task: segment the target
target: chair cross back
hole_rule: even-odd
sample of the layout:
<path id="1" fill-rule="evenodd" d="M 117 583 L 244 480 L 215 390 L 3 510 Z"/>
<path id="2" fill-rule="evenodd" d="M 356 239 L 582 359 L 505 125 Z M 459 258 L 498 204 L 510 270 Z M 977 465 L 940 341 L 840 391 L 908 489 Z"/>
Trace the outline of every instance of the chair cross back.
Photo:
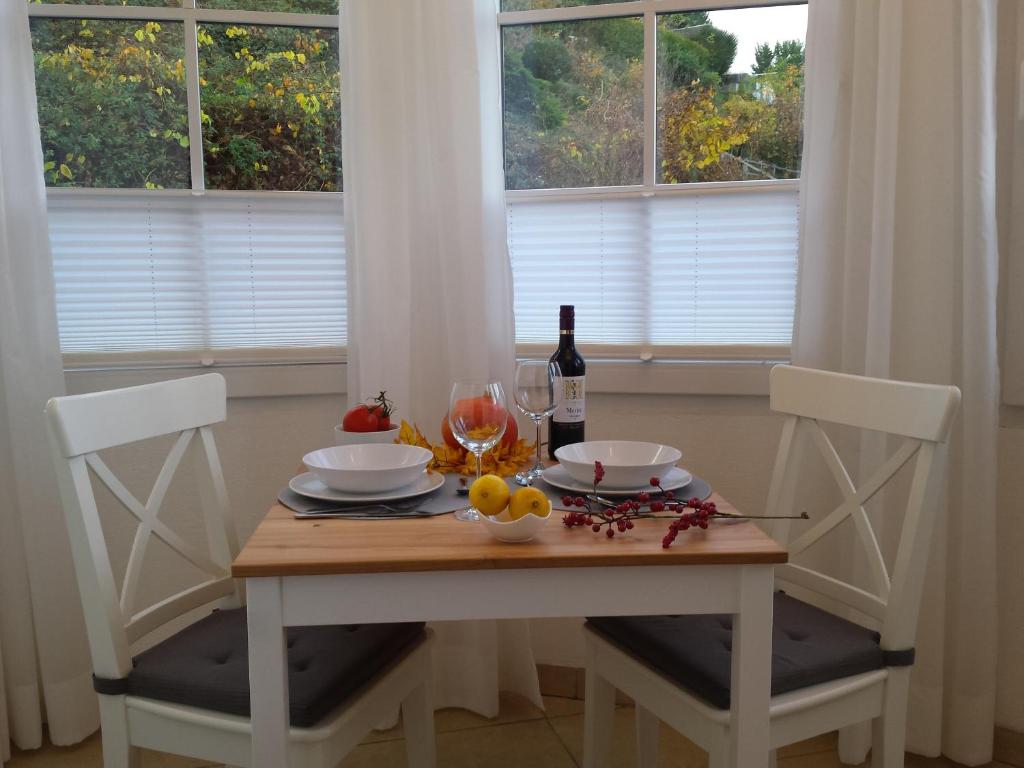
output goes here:
<path id="1" fill-rule="evenodd" d="M 226 395 L 224 379 L 218 373 L 206 375 L 131 388 L 51 399 L 46 407 L 51 447 L 68 524 L 74 560 L 83 601 L 95 673 L 102 677 L 120 678 L 131 670 L 130 645 L 159 627 L 189 611 L 223 598 L 236 606 L 241 598 L 229 569 L 239 547 L 230 517 L 223 475 L 211 426 L 226 419 Z M 131 493 L 98 454 L 100 450 L 168 434 L 178 435 L 144 504 Z M 138 591 L 148 546 L 154 536 L 195 566 L 207 577 L 203 582 L 155 604 L 137 611 Z M 190 453 L 200 495 L 209 552 L 190 544 L 158 517 L 174 475 Z M 138 521 L 121 591 L 118 595 L 91 481 L 90 471 Z"/>
<path id="2" fill-rule="evenodd" d="M 947 440 L 961 395 L 956 387 L 881 380 L 779 365 L 771 371 L 771 408 L 787 415 L 774 468 L 766 513 L 771 516 L 792 514 L 798 470 L 798 437 L 805 435 L 824 461 L 844 500 L 826 516 L 791 539 L 792 521 L 780 519 L 772 525 L 771 534 L 789 547 L 791 562 L 777 569 L 777 580 L 805 588 L 848 606 L 879 622 L 883 650 L 900 650 L 912 648 L 931 532 L 934 521 L 933 489 L 929 480 L 937 452 Z M 847 520 L 851 519 L 870 570 L 873 590 L 868 591 L 791 561 Z M 875 472 L 857 487 L 820 422 L 827 422 L 903 437 L 903 442 Z M 913 469 L 897 554 L 890 574 L 865 507 L 909 463 Z"/>

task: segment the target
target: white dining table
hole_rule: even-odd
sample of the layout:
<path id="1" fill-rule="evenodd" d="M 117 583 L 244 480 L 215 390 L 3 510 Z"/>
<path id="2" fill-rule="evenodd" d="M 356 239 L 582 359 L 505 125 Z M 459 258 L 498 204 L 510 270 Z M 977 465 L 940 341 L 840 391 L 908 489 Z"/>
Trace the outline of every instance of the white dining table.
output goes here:
<path id="1" fill-rule="evenodd" d="M 270 509 L 233 564 L 233 576 L 245 579 L 248 609 L 253 767 L 280 768 L 287 766 L 288 701 L 285 628 L 292 626 L 389 622 L 623 615 L 732 613 L 733 617 L 731 766 L 767 768 L 769 761 L 769 711 L 774 565 L 786 562 L 787 552 L 752 523 L 712 523 L 708 529 L 683 531 L 668 550 L 660 546 L 666 527 L 665 520 L 640 520 L 632 530 L 610 539 L 584 528 L 566 529 L 557 511 L 538 537 L 522 544 L 503 544 L 491 538 L 483 525 L 455 520 L 452 516 L 395 520 L 297 520 L 288 508 L 276 505 Z M 608 755 L 586 752 L 584 766 L 600 768 Z M 717 493 L 712 497 L 721 512 L 736 511 Z"/>

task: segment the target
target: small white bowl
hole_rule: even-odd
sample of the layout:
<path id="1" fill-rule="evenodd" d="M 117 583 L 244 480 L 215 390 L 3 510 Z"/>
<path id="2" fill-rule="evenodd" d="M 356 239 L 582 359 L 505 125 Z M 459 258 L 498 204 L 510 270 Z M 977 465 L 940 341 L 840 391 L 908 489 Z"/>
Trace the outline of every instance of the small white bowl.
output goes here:
<path id="1" fill-rule="evenodd" d="M 555 457 L 576 482 L 588 485 L 594 483 L 594 461 L 601 461 L 605 471 L 601 486 L 610 489 L 639 489 L 648 487 L 651 476 L 661 476 L 679 461 L 682 452 L 673 447 L 654 443 L 613 440 L 576 443 L 559 448 L 555 453 Z"/>
<path id="2" fill-rule="evenodd" d="M 372 493 L 392 490 L 413 483 L 433 457 L 432 451 L 416 446 L 388 444 L 360 444 L 325 448 L 314 451 L 303 457 L 303 463 L 325 485 L 336 490 L 357 493 Z"/>
<path id="3" fill-rule="evenodd" d="M 552 516 L 552 507 L 549 500 L 548 514 L 542 517 L 529 513 L 514 521 L 510 519 L 509 512 L 507 508 L 495 516 L 481 515 L 480 520 L 491 535 L 500 541 L 507 543 L 519 543 L 531 540 L 542 530 Z"/>
<path id="4" fill-rule="evenodd" d="M 399 436 L 400 427 L 395 426 L 388 430 L 368 432 L 354 432 L 344 430 L 340 425 L 334 426 L 335 445 L 341 446 L 345 445 L 395 443 Z"/>

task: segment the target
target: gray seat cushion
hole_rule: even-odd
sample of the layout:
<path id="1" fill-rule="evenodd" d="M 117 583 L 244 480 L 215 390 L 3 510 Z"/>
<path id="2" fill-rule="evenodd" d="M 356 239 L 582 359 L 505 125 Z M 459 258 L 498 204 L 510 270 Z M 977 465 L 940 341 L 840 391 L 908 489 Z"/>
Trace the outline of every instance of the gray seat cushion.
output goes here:
<path id="1" fill-rule="evenodd" d="M 126 681 L 126 692 L 134 695 L 242 716 L 250 715 L 246 612 L 243 608 L 215 612 L 136 657 L 133 668 Z M 310 727 L 343 702 L 423 635 L 423 623 L 299 627 L 287 629 L 290 720 L 293 726 Z"/>
<path id="2" fill-rule="evenodd" d="M 732 620 L 731 615 L 695 615 L 691 616 L 650 616 L 590 618 L 588 625 L 613 643 L 716 708 L 727 709 L 730 704 Z M 828 681 L 883 668 L 885 660 L 877 633 L 778 591 L 774 601 L 771 694 L 777 695 Z"/>

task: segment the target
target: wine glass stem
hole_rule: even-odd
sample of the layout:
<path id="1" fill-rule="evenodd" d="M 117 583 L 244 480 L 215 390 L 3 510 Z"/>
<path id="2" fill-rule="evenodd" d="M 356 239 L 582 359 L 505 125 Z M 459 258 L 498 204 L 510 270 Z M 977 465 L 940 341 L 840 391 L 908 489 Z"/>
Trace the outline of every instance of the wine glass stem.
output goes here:
<path id="1" fill-rule="evenodd" d="M 540 467 L 542 463 L 541 442 L 541 418 L 534 417 L 536 428 L 536 468 Z"/>
<path id="2" fill-rule="evenodd" d="M 482 460 L 483 452 L 474 451 L 474 455 L 476 456 L 476 478 L 478 481 L 481 477 L 482 471 Z"/>

